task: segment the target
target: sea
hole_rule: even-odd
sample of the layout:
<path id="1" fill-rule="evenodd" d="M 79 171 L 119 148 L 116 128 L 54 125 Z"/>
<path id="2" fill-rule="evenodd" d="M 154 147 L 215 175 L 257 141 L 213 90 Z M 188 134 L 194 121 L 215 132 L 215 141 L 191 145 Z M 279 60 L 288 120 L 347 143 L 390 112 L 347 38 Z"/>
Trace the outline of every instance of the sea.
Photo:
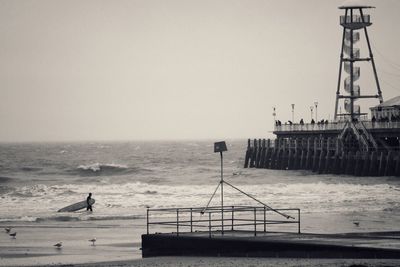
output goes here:
<path id="1" fill-rule="evenodd" d="M 221 178 L 221 161 L 220 154 L 213 151 L 214 140 L 186 141 L 95 142 L 35 143 L 0 143 L 0 222 L 6 224 L 81 221 L 100 222 L 106 220 L 131 221 L 144 220 L 148 208 L 204 207 L 210 199 Z M 226 140 L 228 150 L 223 155 L 223 179 L 273 208 L 301 208 L 303 231 L 320 232 L 379 231 L 398 230 L 400 219 L 400 177 L 360 177 L 324 174 L 317 174 L 307 171 L 293 171 L 243 168 L 247 140 Z M 86 199 L 89 192 L 95 200 L 94 212 L 58 213 L 57 209 Z M 226 205 L 258 205 L 254 200 L 225 185 L 224 200 Z M 218 190 L 216 195 L 211 201 L 210 205 L 219 205 L 220 198 Z"/>

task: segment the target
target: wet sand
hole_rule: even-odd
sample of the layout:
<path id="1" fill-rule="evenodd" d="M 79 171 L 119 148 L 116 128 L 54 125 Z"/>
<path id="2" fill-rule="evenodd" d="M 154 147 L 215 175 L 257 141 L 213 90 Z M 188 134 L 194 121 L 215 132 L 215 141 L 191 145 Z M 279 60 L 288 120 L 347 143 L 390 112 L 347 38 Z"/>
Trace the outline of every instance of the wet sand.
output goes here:
<path id="1" fill-rule="evenodd" d="M 17 231 L 17 235 L 15 239 L 9 236 L 3 229 L 0 235 L 0 266 L 22 266 L 53 265 L 87 263 L 111 261 L 131 260 L 141 258 L 140 241 L 140 236 L 143 229 L 142 222 L 135 222 L 125 221 L 77 222 L 38 223 L 20 224 L 14 224 L 11 232 Z M 61 241 L 63 244 L 61 248 L 57 248 L 53 245 Z M 93 238 L 97 239 L 94 246 L 89 240 Z M 2 229 L 6 226 L 2 224 Z"/>
<path id="2" fill-rule="evenodd" d="M 141 235 L 146 232 L 145 218 L 134 220 L 65 221 L 49 222 L 44 221 L 38 222 L 0 223 L 0 266 L 52 266 L 57 265 L 80 266 L 200 266 L 332 266 L 350 266 L 354 264 L 369 266 L 400 266 L 400 260 L 320 259 L 290 259 L 268 258 L 221 258 L 199 257 L 173 257 L 141 258 Z M 399 222 L 397 216 L 390 216 L 391 220 L 379 213 L 375 214 L 371 213 L 362 215 L 357 214 L 304 214 L 302 228 L 303 232 L 337 233 L 344 232 L 362 232 L 400 230 L 394 226 Z M 16 239 L 11 238 L 3 229 L 8 226 L 12 226 L 17 235 Z M 62 249 L 57 249 L 53 245 L 61 240 L 63 244 Z M 88 240 L 96 237 L 97 240 L 94 247 Z M 356 220 L 360 221 L 360 226 L 355 226 L 352 222 Z M 169 232 L 175 231 L 169 228 Z"/>
<path id="3" fill-rule="evenodd" d="M 371 260 L 349 259 L 308 259 L 258 258 L 239 258 L 223 257 L 219 258 L 199 257 L 159 257 L 155 258 L 149 258 L 138 260 L 114 262 L 108 262 L 92 264 L 73 265 L 79 267 L 90 267 L 97 266 L 108 267 L 106 266 L 115 267 L 174 267 L 178 266 L 183 267 L 209 267 L 207 266 L 216 267 L 274 267 L 278 266 L 293 267 L 327 267 L 340 266 L 345 267 L 349 266 L 356 267 L 370 266 L 379 267 L 391 267 L 400 266 L 400 260 Z"/>

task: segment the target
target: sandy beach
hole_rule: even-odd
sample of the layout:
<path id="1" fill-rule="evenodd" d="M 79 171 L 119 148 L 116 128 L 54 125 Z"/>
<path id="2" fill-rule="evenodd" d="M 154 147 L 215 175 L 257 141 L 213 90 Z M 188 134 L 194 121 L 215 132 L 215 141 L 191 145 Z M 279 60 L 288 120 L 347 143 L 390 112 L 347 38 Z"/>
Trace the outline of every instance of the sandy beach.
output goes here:
<path id="1" fill-rule="evenodd" d="M 18 232 L 15 239 L 10 237 L 5 232 L 0 234 L 0 266 L 21 266 L 54 265 L 85 263 L 130 260 L 141 258 L 140 243 L 140 235 L 143 229 L 143 225 L 138 225 L 131 221 L 107 221 L 97 222 L 95 226 L 90 222 L 71 222 L 16 224 L 13 225 L 12 232 Z M 54 245 L 58 242 L 62 242 L 62 247 L 57 249 Z M 89 240 L 96 237 L 96 241 L 94 245 Z"/>
<path id="2" fill-rule="evenodd" d="M 268 258 L 230 258 L 190 257 L 173 257 L 141 258 L 141 234 L 146 233 L 145 219 L 138 219 L 134 220 L 119 220 L 85 221 L 13 223 L 12 232 L 16 231 L 18 236 L 14 239 L 4 232 L 0 234 L 0 266 L 117 266 L 158 266 L 162 267 L 177 266 L 239 266 L 350 266 L 355 264 L 369 266 L 400 266 L 400 260 L 321 259 L 290 259 Z M 382 225 L 377 221 L 380 217 L 383 221 L 382 214 L 370 214 L 369 218 L 374 218 L 374 220 L 368 221 L 361 218 L 361 226 L 355 227 L 352 223 L 351 215 L 325 214 L 324 220 L 319 219 L 322 214 L 309 214 L 304 216 L 304 228 L 311 232 L 323 232 L 321 225 L 325 228 L 326 232 L 338 232 L 339 228 L 361 232 L 382 229 Z M 63 242 L 63 246 L 59 249 L 53 246 L 56 242 Z M 96 238 L 95 246 L 87 240 Z M 0 226 L 4 228 L 11 225 L 1 222 Z M 353 219 L 360 220 L 357 214 L 353 214 Z M 394 225 L 388 225 L 386 230 L 392 229 Z M 171 231 L 171 229 L 164 229 L 164 231 Z M 329 225 L 329 217 L 332 223 Z"/>

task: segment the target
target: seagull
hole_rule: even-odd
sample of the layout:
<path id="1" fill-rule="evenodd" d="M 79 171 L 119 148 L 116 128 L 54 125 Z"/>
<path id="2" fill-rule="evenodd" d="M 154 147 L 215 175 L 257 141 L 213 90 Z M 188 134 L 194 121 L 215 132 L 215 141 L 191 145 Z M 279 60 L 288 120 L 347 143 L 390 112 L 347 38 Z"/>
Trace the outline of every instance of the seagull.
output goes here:
<path id="1" fill-rule="evenodd" d="M 357 227 L 359 227 L 360 222 L 353 222 L 353 224 Z"/>
<path id="2" fill-rule="evenodd" d="M 52 245 L 59 249 L 62 247 L 62 242 L 59 242 L 54 245 Z"/>
<path id="3" fill-rule="evenodd" d="M 10 232 L 12 228 L 8 227 L 6 228 L 5 229 L 6 233 L 10 233 Z"/>
<path id="4" fill-rule="evenodd" d="M 96 238 L 94 238 L 87 241 L 92 242 L 92 246 L 95 246 Z"/>
<path id="5" fill-rule="evenodd" d="M 13 232 L 15 233 L 10 233 L 9 236 L 15 238 L 16 238 L 17 232 Z"/>

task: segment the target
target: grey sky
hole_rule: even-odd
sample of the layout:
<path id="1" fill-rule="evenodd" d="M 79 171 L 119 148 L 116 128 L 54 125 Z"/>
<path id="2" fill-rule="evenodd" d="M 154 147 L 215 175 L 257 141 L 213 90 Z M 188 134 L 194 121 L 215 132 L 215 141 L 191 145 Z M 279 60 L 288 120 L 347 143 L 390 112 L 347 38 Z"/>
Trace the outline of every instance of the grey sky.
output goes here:
<path id="1" fill-rule="evenodd" d="M 343 11 L 336 9 L 344 1 L 322 0 L 276 0 L 272 1 L 262 0 L 216 0 L 66 1 L 0 1 L 0 141 L 117 140 L 266 137 L 273 128 L 272 106 L 276 106 L 279 120 L 285 121 L 291 118 L 291 103 L 295 103 L 295 120 L 310 119 L 309 107 L 315 100 L 319 101 L 318 118 L 332 118 L 337 80 L 342 29 L 338 20 Z M 398 17 L 400 13 L 400 0 L 367 1 L 378 8 L 369 11 L 373 23 L 369 31 L 383 92 L 384 100 L 400 94 L 400 32 Z M 367 78 L 372 73 L 369 65 L 362 65 L 360 86 L 363 92 L 375 92 L 372 81 Z"/>

